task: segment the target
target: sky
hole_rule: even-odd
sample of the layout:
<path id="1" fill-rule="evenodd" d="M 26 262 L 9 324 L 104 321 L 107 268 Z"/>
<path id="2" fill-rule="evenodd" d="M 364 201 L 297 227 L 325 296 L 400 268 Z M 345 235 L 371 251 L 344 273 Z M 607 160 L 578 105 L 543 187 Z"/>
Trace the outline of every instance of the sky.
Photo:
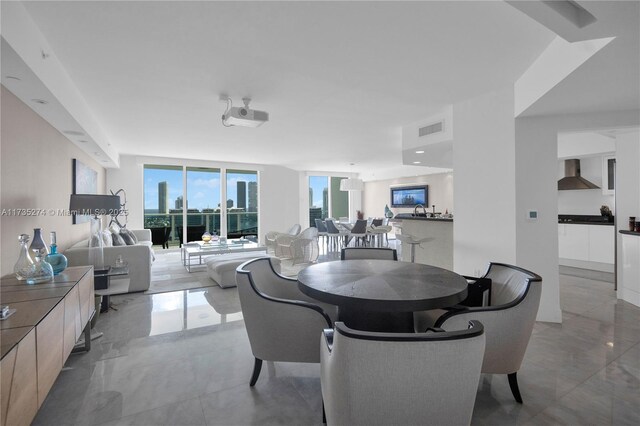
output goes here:
<path id="1" fill-rule="evenodd" d="M 309 176 L 309 183 L 310 187 L 313 191 L 313 196 L 312 205 L 315 207 L 322 207 L 323 199 L 323 189 L 328 187 L 328 176 Z"/>
<path id="2" fill-rule="evenodd" d="M 220 202 L 220 172 L 195 171 L 187 170 L 187 191 L 188 207 L 200 210 L 204 208 L 216 208 Z M 183 183 L 183 170 L 173 170 L 144 168 L 144 190 L 145 210 L 158 209 L 158 182 L 167 181 L 169 197 L 169 208 L 174 210 L 176 198 L 182 195 Z M 227 173 L 227 198 L 234 200 L 234 206 L 237 206 L 237 181 L 257 182 L 257 174 L 245 173 Z M 247 197 L 248 195 L 248 184 L 247 186 Z"/>

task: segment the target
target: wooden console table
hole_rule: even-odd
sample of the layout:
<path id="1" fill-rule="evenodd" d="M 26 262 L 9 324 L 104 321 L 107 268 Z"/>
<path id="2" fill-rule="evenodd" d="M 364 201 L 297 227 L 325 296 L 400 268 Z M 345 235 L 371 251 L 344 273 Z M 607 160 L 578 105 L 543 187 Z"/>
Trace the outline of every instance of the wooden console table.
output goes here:
<path id="1" fill-rule="evenodd" d="M 0 303 L 18 310 L 11 316 L 0 322 L 1 357 L 0 362 L 0 387 L 1 401 L 0 422 L 1 426 L 30 424 L 54 383 L 65 362 L 84 330 L 86 350 L 90 350 L 90 321 L 95 312 L 93 267 L 86 266 L 68 268 L 50 282 L 30 285 L 18 280 L 13 275 L 0 278 Z"/>

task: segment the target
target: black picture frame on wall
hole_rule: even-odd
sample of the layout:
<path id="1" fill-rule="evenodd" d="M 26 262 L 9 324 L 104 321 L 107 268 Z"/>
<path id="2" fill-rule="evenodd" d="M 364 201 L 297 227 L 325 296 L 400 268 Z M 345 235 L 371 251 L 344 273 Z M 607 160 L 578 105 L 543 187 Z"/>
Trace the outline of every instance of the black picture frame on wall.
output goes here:
<path id="1" fill-rule="evenodd" d="M 72 161 L 72 194 L 97 194 L 97 172 L 77 159 L 73 158 Z M 79 224 L 89 222 L 91 217 L 90 215 L 77 215 L 72 212 L 72 224 Z"/>

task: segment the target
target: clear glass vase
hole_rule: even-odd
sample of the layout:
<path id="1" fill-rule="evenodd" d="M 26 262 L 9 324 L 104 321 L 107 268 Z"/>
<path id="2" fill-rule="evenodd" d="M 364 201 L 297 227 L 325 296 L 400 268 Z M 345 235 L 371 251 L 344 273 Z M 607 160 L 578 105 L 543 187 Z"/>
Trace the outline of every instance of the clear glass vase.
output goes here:
<path id="1" fill-rule="evenodd" d="M 26 280 L 34 274 L 35 269 L 34 264 L 29 254 L 28 249 L 28 244 L 31 237 L 27 234 L 21 234 L 18 238 L 20 245 L 20 253 L 17 261 L 14 267 L 14 272 L 18 280 Z"/>
<path id="2" fill-rule="evenodd" d="M 68 263 L 67 258 L 62 254 L 57 252 L 57 245 L 56 232 L 52 231 L 50 234 L 51 241 L 50 248 L 50 253 L 44 259 L 52 266 L 54 275 L 57 275 L 61 272 L 67 267 Z"/>
<path id="3" fill-rule="evenodd" d="M 44 249 L 40 249 L 35 252 L 34 273 L 31 277 L 27 278 L 27 284 L 36 284 L 51 281 L 54 275 L 52 266 L 45 260 L 46 251 Z"/>

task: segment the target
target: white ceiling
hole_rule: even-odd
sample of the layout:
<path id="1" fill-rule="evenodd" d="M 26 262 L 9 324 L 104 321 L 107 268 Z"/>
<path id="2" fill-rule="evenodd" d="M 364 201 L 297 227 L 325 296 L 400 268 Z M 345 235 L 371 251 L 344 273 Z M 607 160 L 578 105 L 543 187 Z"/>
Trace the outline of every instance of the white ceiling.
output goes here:
<path id="1" fill-rule="evenodd" d="M 548 115 L 602 111 L 640 110 L 640 1 L 579 1 L 580 5 L 597 17 L 597 21 L 581 29 L 580 34 L 583 39 L 597 39 L 609 37 L 616 37 L 613 41 L 590 58 L 569 76 L 546 94 L 523 114 L 523 116 Z"/>
<path id="2" fill-rule="evenodd" d="M 146 155 L 284 165 L 300 170 L 342 171 L 419 174 L 421 167 L 401 166 L 401 126 L 422 119 L 446 106 L 514 83 L 550 42 L 555 34 L 502 1 L 439 2 L 172 2 L 28 2 L 24 5 L 83 96 L 111 142 L 121 154 Z M 252 107 L 270 112 L 270 122 L 257 129 L 223 127 L 219 121 L 225 105 L 217 100 L 221 93 L 230 95 L 238 105 L 243 96 L 253 97 Z"/>

